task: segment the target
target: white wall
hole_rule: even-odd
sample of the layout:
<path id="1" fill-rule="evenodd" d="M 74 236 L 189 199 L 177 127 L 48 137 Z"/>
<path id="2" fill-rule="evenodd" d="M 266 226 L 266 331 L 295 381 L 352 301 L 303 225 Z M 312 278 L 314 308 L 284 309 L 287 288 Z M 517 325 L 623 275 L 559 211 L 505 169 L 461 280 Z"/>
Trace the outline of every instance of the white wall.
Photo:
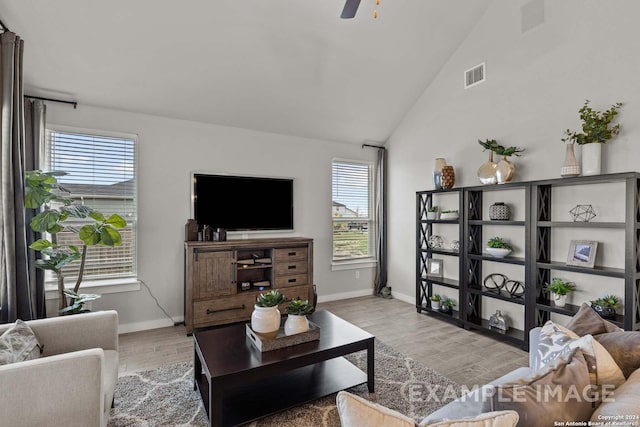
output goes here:
<path id="1" fill-rule="evenodd" d="M 517 167 L 516 180 L 558 178 L 565 151 L 561 138 L 565 129 L 578 127 L 578 110 L 586 98 L 597 109 L 605 109 L 618 100 L 626 103 L 619 116 L 622 133 L 606 146 L 603 172 L 640 171 L 640 130 L 640 57 L 638 53 L 640 34 L 637 18 L 640 14 L 640 2 L 632 0 L 602 1 L 566 0 L 562 2 L 545 0 L 545 24 L 521 34 L 521 7 L 526 1 L 494 0 L 484 16 L 389 139 L 389 284 L 396 293 L 413 296 L 415 283 L 415 191 L 433 189 L 431 177 L 435 157 L 443 157 L 455 167 L 456 185 L 477 185 L 476 170 L 487 158 L 477 139 L 495 138 L 503 145 L 527 148 L 523 157 L 513 159 Z M 485 61 L 487 65 L 487 81 L 467 90 L 463 90 L 463 71 Z M 593 203 L 601 216 L 611 210 L 606 189 L 593 189 L 582 196 L 582 203 Z M 612 239 L 599 249 L 604 254 L 619 253 L 622 237 L 597 236 L 598 240 Z M 560 262 L 566 256 L 567 241 L 557 240 L 553 251 Z M 611 290 L 587 283 L 586 277 L 566 277 L 583 281 L 578 284 L 583 290 L 591 285 L 597 295 Z M 591 295 L 580 295 L 575 298 L 585 300 Z M 614 208 L 622 202 L 613 201 Z M 619 286 L 616 293 L 622 296 Z"/>
<path id="2" fill-rule="evenodd" d="M 295 233 L 271 234 L 267 236 L 301 236 L 314 238 L 314 278 L 320 299 L 335 298 L 337 294 L 352 295 L 371 293 L 373 278 L 372 268 L 361 269 L 358 280 L 353 270 L 331 272 L 331 161 L 334 157 L 373 161 L 375 156 L 374 150 L 364 150 L 357 145 L 307 139 L 105 109 L 79 105 L 77 110 L 49 102 L 47 123 L 98 130 L 138 134 L 138 274 L 173 318 L 181 320 L 183 315 L 183 253 L 184 225 L 190 216 L 190 172 L 203 171 L 264 176 L 294 177 L 294 209 Z M 119 313 L 122 332 L 172 324 L 156 306 L 146 289 L 135 292 L 106 294 L 92 305 L 94 309 L 116 309 Z"/>

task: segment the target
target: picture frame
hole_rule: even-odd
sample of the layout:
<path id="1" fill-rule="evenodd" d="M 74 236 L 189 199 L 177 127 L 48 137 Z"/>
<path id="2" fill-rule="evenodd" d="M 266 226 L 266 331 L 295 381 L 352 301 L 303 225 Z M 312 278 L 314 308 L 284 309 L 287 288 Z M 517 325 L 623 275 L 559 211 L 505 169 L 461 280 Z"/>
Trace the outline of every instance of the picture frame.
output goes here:
<path id="1" fill-rule="evenodd" d="M 427 275 L 430 277 L 443 277 L 443 260 L 439 259 L 435 259 L 429 258 L 427 261 Z"/>
<path id="2" fill-rule="evenodd" d="M 569 265 L 590 268 L 594 268 L 598 245 L 598 241 L 575 240 L 571 240 L 566 264 Z"/>

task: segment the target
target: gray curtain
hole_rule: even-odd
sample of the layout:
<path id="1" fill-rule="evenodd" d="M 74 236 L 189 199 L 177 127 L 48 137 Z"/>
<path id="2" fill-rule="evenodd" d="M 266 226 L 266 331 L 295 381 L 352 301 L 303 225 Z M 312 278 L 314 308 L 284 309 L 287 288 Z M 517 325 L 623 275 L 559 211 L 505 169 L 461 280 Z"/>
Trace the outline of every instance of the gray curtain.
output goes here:
<path id="1" fill-rule="evenodd" d="M 26 170 L 34 168 L 39 150 L 34 150 L 34 140 L 26 141 L 25 108 L 22 85 L 22 71 L 23 41 L 12 32 L 5 32 L 0 35 L 0 114 L 1 130 L 0 139 L 1 144 L 0 157 L 1 173 L 0 196 L 0 322 L 12 322 L 18 318 L 27 320 L 44 316 L 44 294 L 40 275 L 34 272 L 33 263 L 29 261 L 29 245 L 32 238 L 29 227 L 30 220 L 24 207 L 24 174 Z M 44 115 L 35 127 L 31 123 L 28 133 L 39 139 L 43 133 Z M 29 110 L 29 118 L 40 111 L 44 114 L 44 108 Z"/>
<path id="2" fill-rule="evenodd" d="M 387 287 L 387 220 L 386 197 L 386 157 L 387 153 L 385 147 L 379 147 L 377 155 L 375 193 L 375 207 L 377 222 L 376 244 L 375 247 L 377 258 L 376 274 L 374 282 L 374 294 L 386 297 L 391 297 L 390 288 Z"/>

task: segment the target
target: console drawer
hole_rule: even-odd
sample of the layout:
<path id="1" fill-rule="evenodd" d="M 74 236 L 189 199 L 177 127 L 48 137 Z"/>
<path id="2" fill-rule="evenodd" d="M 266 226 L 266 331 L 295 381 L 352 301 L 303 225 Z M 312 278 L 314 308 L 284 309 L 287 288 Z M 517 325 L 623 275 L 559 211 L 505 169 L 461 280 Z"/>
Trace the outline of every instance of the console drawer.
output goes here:
<path id="1" fill-rule="evenodd" d="M 194 302 L 193 309 L 194 327 L 200 327 L 204 325 L 223 323 L 228 323 L 245 320 L 250 318 L 254 305 L 257 294 L 240 295 L 229 298 L 220 298 L 204 301 Z"/>
<path id="2" fill-rule="evenodd" d="M 281 290 L 280 289 L 281 293 L 285 295 L 287 302 L 279 307 L 282 314 L 286 314 L 285 308 L 288 304 L 289 301 L 296 299 L 307 300 L 311 301 L 312 295 L 310 295 L 309 286 L 297 286 L 295 287 L 288 287 Z"/>
<path id="3" fill-rule="evenodd" d="M 275 249 L 275 262 L 300 261 L 306 261 L 308 257 L 308 251 L 306 247 L 301 247 L 297 248 Z"/>
<path id="4" fill-rule="evenodd" d="M 281 288 L 295 286 L 304 285 L 308 284 L 308 274 L 288 274 L 290 275 L 276 276 L 275 283 L 275 288 Z"/>
<path id="5" fill-rule="evenodd" d="M 276 264 L 276 276 L 293 275 L 307 273 L 307 264 L 306 260 L 304 261 L 298 261 L 280 262 Z"/>

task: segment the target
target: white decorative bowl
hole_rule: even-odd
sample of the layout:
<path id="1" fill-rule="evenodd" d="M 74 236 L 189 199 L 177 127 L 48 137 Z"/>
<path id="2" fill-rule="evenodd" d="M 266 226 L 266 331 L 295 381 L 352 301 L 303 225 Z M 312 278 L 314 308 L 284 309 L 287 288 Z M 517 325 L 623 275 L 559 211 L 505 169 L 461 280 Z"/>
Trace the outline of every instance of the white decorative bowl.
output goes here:
<path id="1" fill-rule="evenodd" d="M 492 256 L 500 258 L 506 257 L 508 255 L 513 251 L 509 249 L 500 248 L 496 248 L 486 247 L 486 252 L 490 254 Z"/>
<path id="2" fill-rule="evenodd" d="M 440 215 L 440 219 L 443 220 L 453 220 L 458 219 L 459 215 L 458 213 L 441 213 Z"/>

